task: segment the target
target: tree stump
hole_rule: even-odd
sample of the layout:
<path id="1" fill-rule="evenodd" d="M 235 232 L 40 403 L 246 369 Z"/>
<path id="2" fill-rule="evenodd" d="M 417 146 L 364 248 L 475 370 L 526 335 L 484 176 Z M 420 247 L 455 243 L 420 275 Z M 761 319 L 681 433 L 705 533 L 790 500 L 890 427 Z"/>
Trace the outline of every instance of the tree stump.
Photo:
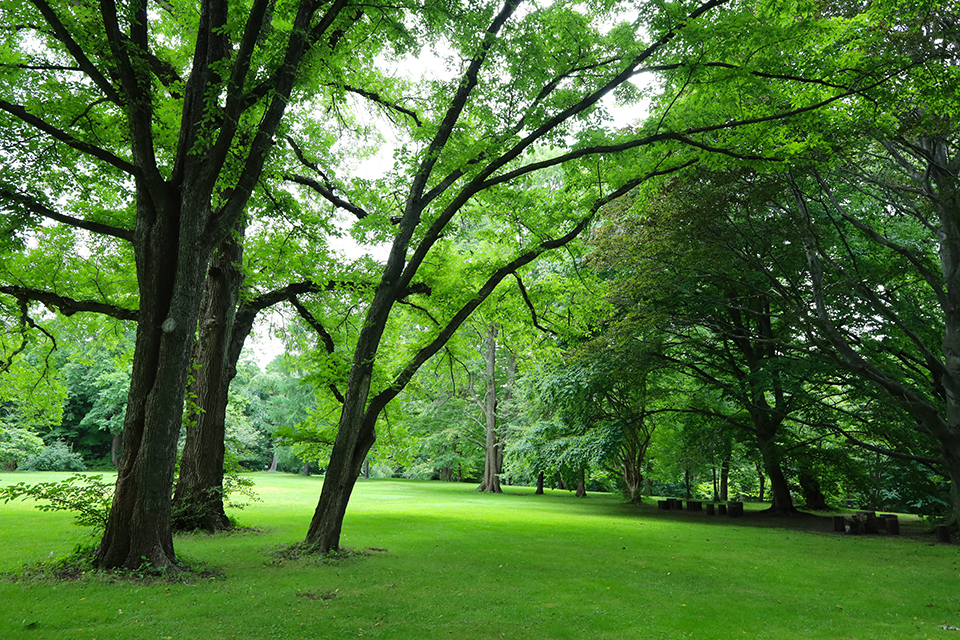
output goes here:
<path id="1" fill-rule="evenodd" d="M 706 505 L 706 514 L 709 516 L 714 516 L 715 514 L 715 506 L 713 503 L 709 503 Z"/>
<path id="2" fill-rule="evenodd" d="M 879 530 L 875 511 L 861 511 L 857 514 L 863 524 L 863 529 L 864 533 L 871 534 L 879 533 Z"/>
<path id="3" fill-rule="evenodd" d="M 686 510 L 689 512 L 697 512 L 702 511 L 702 504 L 700 501 L 688 500 Z"/>
<path id="4" fill-rule="evenodd" d="M 669 509 L 674 510 L 683 510 L 683 504 L 682 500 L 674 498 L 668 498 Z"/>
<path id="5" fill-rule="evenodd" d="M 833 530 L 836 532 L 846 532 L 846 525 L 845 520 L 843 516 L 833 516 Z"/>
<path id="6" fill-rule="evenodd" d="M 935 533 L 937 542 L 947 544 L 951 544 L 951 538 L 950 529 L 948 525 L 937 525 L 935 528 Z"/>
<path id="7" fill-rule="evenodd" d="M 730 517 L 741 517 L 744 515 L 743 504 L 741 501 L 732 501 L 728 503 L 728 511 Z"/>
<path id="8" fill-rule="evenodd" d="M 728 513 L 727 505 L 725 504 L 721 504 L 717 505 L 717 511 L 718 515 L 727 515 Z"/>
<path id="9" fill-rule="evenodd" d="M 886 514 L 881 518 L 885 525 L 888 535 L 900 535 L 900 532 L 898 516 L 890 514 Z"/>

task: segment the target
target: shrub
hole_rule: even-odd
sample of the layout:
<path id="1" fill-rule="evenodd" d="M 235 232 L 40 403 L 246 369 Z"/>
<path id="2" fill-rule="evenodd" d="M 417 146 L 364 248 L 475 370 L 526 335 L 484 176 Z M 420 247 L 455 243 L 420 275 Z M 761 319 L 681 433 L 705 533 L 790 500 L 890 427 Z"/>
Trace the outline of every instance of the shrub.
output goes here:
<path id="1" fill-rule="evenodd" d="M 17 498 L 31 498 L 49 503 L 39 504 L 35 507 L 44 511 L 76 511 L 75 524 L 93 527 L 96 532 L 105 529 L 111 506 L 115 485 L 102 482 L 102 475 L 88 475 L 76 474 L 58 482 L 51 482 L 29 485 L 22 483 L 0 487 L 0 497 L 5 503 Z"/>
<path id="2" fill-rule="evenodd" d="M 43 449 L 43 442 L 40 437 L 28 430 L 10 426 L 0 423 L 0 468 L 11 471 L 17 468 L 19 461 L 29 456 L 35 456 L 41 453 Z"/>
<path id="3" fill-rule="evenodd" d="M 29 457 L 20 465 L 20 469 L 28 471 L 85 471 L 86 467 L 81 456 L 73 451 L 69 445 L 61 441 L 57 441 L 45 447 L 39 454 Z"/>

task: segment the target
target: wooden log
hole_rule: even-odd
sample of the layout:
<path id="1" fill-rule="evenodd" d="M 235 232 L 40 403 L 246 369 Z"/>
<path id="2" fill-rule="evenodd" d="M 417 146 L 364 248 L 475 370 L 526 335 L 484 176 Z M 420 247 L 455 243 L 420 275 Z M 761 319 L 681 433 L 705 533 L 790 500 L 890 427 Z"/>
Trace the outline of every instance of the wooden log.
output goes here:
<path id="1" fill-rule="evenodd" d="M 714 516 L 716 511 L 716 507 L 713 503 L 709 503 L 705 505 L 706 509 L 706 514 L 709 516 Z"/>
<path id="2" fill-rule="evenodd" d="M 686 510 L 689 512 L 697 512 L 702 511 L 702 505 L 701 501 L 688 500 Z"/>
<path id="3" fill-rule="evenodd" d="M 743 503 L 740 501 L 732 501 L 728 503 L 728 512 L 730 517 L 742 517 L 744 513 L 743 507 Z"/>
<path id="4" fill-rule="evenodd" d="M 842 516 L 833 516 L 833 530 L 836 532 L 846 532 L 846 527 L 845 518 Z"/>
<path id="5" fill-rule="evenodd" d="M 728 513 L 728 509 L 726 504 L 721 504 L 717 505 L 717 511 L 718 515 L 727 515 Z"/>
<path id="6" fill-rule="evenodd" d="M 951 544 L 951 538 L 950 529 L 948 525 L 938 525 L 935 527 L 935 531 L 937 542 L 947 544 Z"/>

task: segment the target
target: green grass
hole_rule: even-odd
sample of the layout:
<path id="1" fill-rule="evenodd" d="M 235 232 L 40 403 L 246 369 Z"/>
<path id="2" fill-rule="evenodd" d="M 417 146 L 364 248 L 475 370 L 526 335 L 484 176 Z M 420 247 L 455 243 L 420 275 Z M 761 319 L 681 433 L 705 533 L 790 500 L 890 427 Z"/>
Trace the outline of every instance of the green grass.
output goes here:
<path id="1" fill-rule="evenodd" d="M 345 522 L 343 544 L 356 549 L 374 547 L 386 550 L 335 561 L 279 559 L 270 550 L 303 539 L 322 480 L 285 475 L 254 475 L 263 501 L 235 514 L 242 524 L 260 527 L 264 532 L 223 536 L 189 535 L 175 539 L 179 555 L 224 571 L 225 578 L 143 583 L 89 575 L 74 583 L 0 579 L 0 639 L 237 638 L 250 640 L 359 637 L 410 640 L 441 638 L 585 639 L 748 638 L 960 639 L 960 632 L 941 629 L 943 625 L 960 627 L 960 546 L 930 545 L 910 538 L 856 537 L 753 525 L 732 519 L 669 513 L 623 505 L 616 497 L 594 494 L 582 501 L 563 491 L 535 497 L 530 490 L 508 487 L 504 496 L 478 495 L 467 485 L 392 480 L 360 481 Z M 65 514 L 40 512 L 21 502 L 0 505 L 0 572 L 66 552 L 90 539 Z M 56 474 L 0 474 L 0 483 L 49 480 Z"/>

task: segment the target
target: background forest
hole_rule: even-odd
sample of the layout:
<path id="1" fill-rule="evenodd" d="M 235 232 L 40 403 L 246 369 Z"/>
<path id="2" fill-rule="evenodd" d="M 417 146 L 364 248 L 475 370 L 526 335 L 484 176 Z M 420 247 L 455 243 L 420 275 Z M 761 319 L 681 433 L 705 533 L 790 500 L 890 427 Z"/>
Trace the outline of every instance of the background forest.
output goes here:
<path id="1" fill-rule="evenodd" d="M 848 2 L 426 2 L 354 5 L 347 2 L 65 2 L 34 0 L 0 8 L 0 206 L 4 227 L 0 257 L 0 465 L 7 470 L 120 469 L 112 513 L 96 557 L 102 567 L 174 563 L 171 528 L 225 529 L 224 476 L 246 470 L 325 474 L 323 492 L 305 541 L 322 552 L 337 549 L 344 512 L 356 477 L 393 476 L 476 483 L 481 491 L 498 492 L 503 483 L 621 492 L 631 502 L 649 495 L 769 501 L 774 513 L 853 506 L 922 514 L 960 524 L 960 92 L 958 6 L 948 0 Z M 283 344 L 270 362 L 257 362 L 249 342 Z"/>

